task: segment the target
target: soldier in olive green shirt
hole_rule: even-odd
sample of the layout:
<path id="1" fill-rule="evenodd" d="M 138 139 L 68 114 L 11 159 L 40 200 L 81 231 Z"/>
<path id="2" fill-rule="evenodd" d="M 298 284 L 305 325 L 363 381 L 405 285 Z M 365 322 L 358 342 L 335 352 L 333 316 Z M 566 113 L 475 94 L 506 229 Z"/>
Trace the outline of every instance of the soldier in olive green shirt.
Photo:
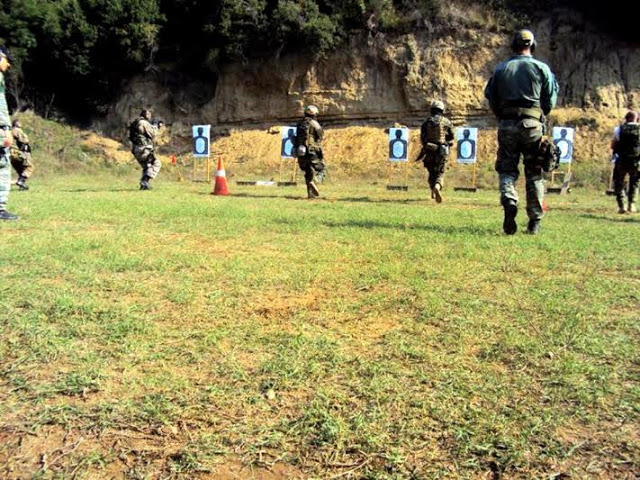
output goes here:
<path id="1" fill-rule="evenodd" d="M 526 181 L 527 214 L 529 218 L 527 230 L 529 234 L 537 234 L 540 229 L 540 223 L 543 216 L 543 203 L 544 187 L 542 173 L 542 167 L 537 160 L 543 134 L 545 130 L 545 117 L 555 106 L 557 100 L 558 86 L 553 74 L 546 64 L 531 57 L 536 45 L 533 33 L 528 30 L 521 30 L 515 34 L 511 47 L 515 55 L 497 66 L 487 84 L 484 92 L 493 112 L 499 118 L 498 137 L 499 145 L 495 170 L 499 173 L 501 197 L 501 203 L 504 209 L 503 231 L 512 236 L 517 230 L 516 221 L 518 196 L 515 187 L 519 174 L 518 164 L 522 154 Z"/>

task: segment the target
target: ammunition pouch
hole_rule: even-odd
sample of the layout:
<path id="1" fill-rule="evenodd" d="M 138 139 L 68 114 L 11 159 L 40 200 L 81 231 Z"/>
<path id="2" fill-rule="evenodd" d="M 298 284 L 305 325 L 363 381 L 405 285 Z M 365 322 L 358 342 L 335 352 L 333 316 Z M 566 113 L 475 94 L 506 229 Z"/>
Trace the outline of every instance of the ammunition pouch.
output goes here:
<path id="1" fill-rule="evenodd" d="M 450 148 L 447 144 L 440 144 L 438 148 L 438 153 L 443 156 L 447 156 L 449 154 Z"/>

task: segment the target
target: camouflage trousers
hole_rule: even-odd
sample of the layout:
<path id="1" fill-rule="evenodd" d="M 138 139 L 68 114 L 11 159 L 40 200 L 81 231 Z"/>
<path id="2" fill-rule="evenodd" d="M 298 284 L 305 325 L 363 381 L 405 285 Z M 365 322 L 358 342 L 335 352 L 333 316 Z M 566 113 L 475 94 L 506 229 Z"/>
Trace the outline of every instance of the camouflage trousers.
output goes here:
<path id="1" fill-rule="evenodd" d="M 153 146 L 133 146 L 132 153 L 142 168 L 142 177 L 147 177 L 151 179 L 155 178 L 158 174 L 161 168 L 161 161 L 156 157 Z"/>
<path id="2" fill-rule="evenodd" d="M 313 152 L 302 157 L 298 157 L 298 164 L 300 168 L 304 173 L 305 182 L 309 192 L 309 186 L 311 182 L 321 183 L 324 179 L 326 173 L 323 159 Z"/>
<path id="3" fill-rule="evenodd" d="M 31 154 L 28 152 L 24 152 L 17 150 L 12 150 L 10 158 L 11 164 L 16 171 L 18 175 L 28 179 L 32 174 L 34 170 L 33 164 L 31 160 Z"/>
<path id="4" fill-rule="evenodd" d="M 628 203 L 635 203 L 638 190 L 638 186 L 640 179 L 640 169 L 632 162 L 625 162 L 618 160 L 614 166 L 613 175 L 614 190 L 619 207 L 623 207 L 625 198 L 624 185 L 624 180 L 627 174 L 629 175 L 628 196 Z"/>
<path id="5" fill-rule="evenodd" d="M 447 162 L 447 156 L 435 151 L 428 151 L 425 156 L 423 163 L 428 172 L 428 184 L 431 189 L 435 188 L 435 184 L 439 184 L 443 188 L 443 178 Z"/>
<path id="6" fill-rule="evenodd" d="M 0 210 L 6 210 L 11 185 L 11 168 L 8 149 L 0 147 Z"/>
<path id="7" fill-rule="evenodd" d="M 543 207 L 544 191 L 544 182 L 541 164 L 537 164 L 536 154 L 539 148 L 539 143 L 543 133 L 543 124 L 538 120 L 526 118 L 527 119 L 516 119 L 500 120 L 498 131 L 498 151 L 495 169 L 499 175 L 500 198 L 502 206 L 509 202 L 518 203 L 518 195 L 515 185 L 519 177 L 519 162 L 522 155 L 524 167 L 526 196 L 526 211 L 530 220 L 540 220 L 544 215 Z"/>

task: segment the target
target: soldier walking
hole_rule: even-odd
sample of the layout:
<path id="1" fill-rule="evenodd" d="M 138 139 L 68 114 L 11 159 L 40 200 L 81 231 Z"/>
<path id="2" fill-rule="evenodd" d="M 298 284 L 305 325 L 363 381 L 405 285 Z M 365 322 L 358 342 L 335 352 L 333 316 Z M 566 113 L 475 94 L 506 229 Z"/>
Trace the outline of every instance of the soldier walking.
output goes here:
<path id="1" fill-rule="evenodd" d="M 323 136 L 323 130 L 317 119 L 319 111 L 316 106 L 310 105 L 305 108 L 304 113 L 304 117 L 296 124 L 296 153 L 300 169 L 304 172 L 308 199 L 314 199 L 319 197 L 318 184 L 323 182 L 326 173 L 322 146 Z"/>
<path id="2" fill-rule="evenodd" d="M 0 47 L 0 220 L 18 220 L 18 216 L 9 212 L 6 210 L 11 184 L 11 168 L 9 154 L 9 150 L 13 143 L 13 139 L 11 131 L 11 121 L 6 100 L 4 74 L 10 67 L 10 62 L 8 57 L 8 53 L 5 47 Z"/>
<path id="3" fill-rule="evenodd" d="M 636 214 L 637 210 L 635 200 L 638 193 L 638 185 L 640 178 L 640 126 L 638 113 L 634 111 L 629 111 L 625 117 L 625 122 L 614 129 L 614 134 L 611 142 L 611 146 L 616 160 L 614 165 L 613 176 L 614 189 L 619 209 L 618 212 L 622 214 L 627 212 Z M 624 178 L 629 175 L 628 196 L 628 205 L 625 210 Z"/>
<path id="4" fill-rule="evenodd" d="M 22 190 L 29 190 L 29 187 L 26 183 L 27 179 L 31 176 L 34 170 L 31 154 L 31 148 L 29 138 L 26 133 L 22 130 L 22 126 L 20 121 L 16 119 L 13 122 L 12 134 L 14 139 L 14 143 L 10 150 L 10 156 L 11 164 L 18 174 L 18 178 L 15 184 Z"/>
<path id="5" fill-rule="evenodd" d="M 497 159 L 495 168 L 499 175 L 501 201 L 504 211 L 503 231 L 508 235 L 514 235 L 518 229 L 516 221 L 518 197 L 515 184 L 519 176 L 518 165 L 522 154 L 526 181 L 527 214 L 529 218 L 527 233 L 538 234 L 543 213 L 544 184 L 539 152 L 543 144 L 542 137 L 545 131 L 545 118 L 555 106 L 557 99 L 558 86 L 554 75 L 546 64 L 532 57 L 536 44 L 533 33 L 529 30 L 522 30 L 515 33 L 511 46 L 514 55 L 497 66 L 487 84 L 484 93 L 489 102 L 492 111 L 499 118 Z"/>
<path id="6" fill-rule="evenodd" d="M 450 150 L 454 137 L 452 129 L 452 123 L 444 114 L 445 107 L 443 102 L 439 101 L 433 101 L 430 108 L 430 116 L 425 120 L 421 126 L 421 138 L 422 149 L 415 161 L 423 160 L 423 163 L 428 172 L 428 181 L 431 192 L 431 198 L 435 198 L 437 203 L 442 203 L 442 196 L 441 192 L 443 185 L 443 178 Z"/>
<path id="7" fill-rule="evenodd" d="M 157 176 L 161 168 L 161 163 L 155 154 L 155 148 L 154 144 L 158 131 L 162 124 L 155 125 L 151 123 L 151 112 L 147 109 L 143 109 L 138 117 L 130 124 L 129 131 L 129 138 L 132 143 L 132 153 L 142 168 L 142 175 L 140 181 L 140 190 L 151 190 L 150 181 Z"/>

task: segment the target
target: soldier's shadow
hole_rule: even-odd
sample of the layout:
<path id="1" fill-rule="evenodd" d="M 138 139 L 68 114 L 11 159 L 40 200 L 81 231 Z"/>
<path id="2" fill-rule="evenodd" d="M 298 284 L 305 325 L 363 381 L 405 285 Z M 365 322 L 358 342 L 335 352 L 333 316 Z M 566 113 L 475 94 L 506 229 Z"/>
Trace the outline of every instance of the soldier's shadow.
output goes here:
<path id="1" fill-rule="evenodd" d="M 640 216 L 636 215 L 623 215 L 618 213 L 619 217 L 614 217 L 605 215 L 601 215 L 586 213 L 578 216 L 585 219 L 605 221 L 616 223 L 640 223 Z"/>
<path id="2" fill-rule="evenodd" d="M 340 222 L 326 221 L 320 223 L 325 226 L 332 228 L 351 228 L 374 229 L 413 230 L 429 231 L 445 235 L 456 234 L 462 234 L 478 236 L 495 236 L 499 234 L 498 230 L 489 227 L 469 225 L 457 226 L 434 224 L 399 224 L 383 222 L 375 220 L 349 220 L 351 221 Z"/>
<path id="3" fill-rule="evenodd" d="M 98 189 L 80 188 L 76 189 L 60 190 L 60 192 L 69 193 L 84 193 L 89 192 L 96 193 L 119 192 L 125 192 L 140 191 L 139 187 L 133 187 L 131 188 L 114 188 Z"/>
<path id="4" fill-rule="evenodd" d="M 303 192 L 299 195 L 293 195 L 289 194 L 285 195 L 280 195 L 276 193 L 274 195 L 270 195 L 255 193 L 243 193 L 231 194 L 231 196 L 243 198 L 263 198 L 267 199 L 282 198 L 289 200 L 303 201 L 324 202 L 371 203 L 381 203 L 404 204 L 425 202 L 425 198 L 392 199 L 394 198 L 376 199 L 366 196 L 356 197 L 334 197 L 330 196 L 326 197 L 321 197 L 311 200 L 307 198 Z"/>

